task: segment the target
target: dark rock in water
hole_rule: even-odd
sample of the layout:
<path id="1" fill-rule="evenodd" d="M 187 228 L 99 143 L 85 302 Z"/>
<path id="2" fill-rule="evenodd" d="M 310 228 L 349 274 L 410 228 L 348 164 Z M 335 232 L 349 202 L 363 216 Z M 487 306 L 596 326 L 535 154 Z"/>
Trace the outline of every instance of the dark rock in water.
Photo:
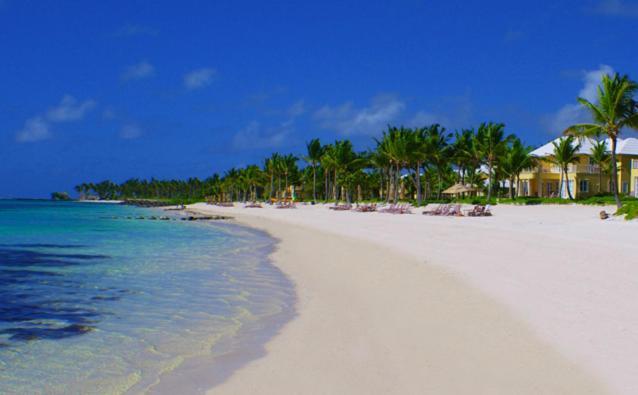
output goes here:
<path id="1" fill-rule="evenodd" d="M 163 220 L 165 220 L 163 221 L 170 220 L 170 218 L 166 216 L 163 216 L 158 219 Z"/>
<path id="2" fill-rule="evenodd" d="M 130 205 L 140 207 L 163 207 L 171 205 L 169 204 L 165 201 L 160 200 L 140 199 L 127 199 L 122 202 L 122 204 L 126 205 Z"/>
<path id="3" fill-rule="evenodd" d="M 159 218 L 155 216 L 151 216 L 147 218 L 150 220 L 156 220 Z"/>
<path id="4" fill-rule="evenodd" d="M 98 295 L 91 298 L 91 300 L 94 300 L 99 301 L 97 300 L 104 301 L 116 301 L 122 299 L 118 296 L 102 296 Z"/>
<path id="5" fill-rule="evenodd" d="M 143 216 L 139 216 L 135 218 L 139 220 L 143 220 L 146 218 Z"/>
<path id="6" fill-rule="evenodd" d="M 192 221 L 218 220 L 224 220 L 231 219 L 231 217 L 225 216 L 215 215 L 211 216 L 191 215 L 189 216 L 180 218 L 183 220 Z"/>

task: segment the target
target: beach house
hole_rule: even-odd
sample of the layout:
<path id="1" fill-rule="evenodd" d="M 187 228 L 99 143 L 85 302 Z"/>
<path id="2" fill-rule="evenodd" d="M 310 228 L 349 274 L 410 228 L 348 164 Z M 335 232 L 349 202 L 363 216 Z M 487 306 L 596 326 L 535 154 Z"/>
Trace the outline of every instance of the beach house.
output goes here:
<path id="1" fill-rule="evenodd" d="M 538 159 L 538 165 L 520 174 L 519 196 L 561 197 L 568 198 L 565 180 L 561 186 L 561 169 L 551 161 L 554 148 L 551 141 L 544 145 L 531 152 L 531 155 Z M 578 163 L 569 165 L 567 179 L 572 196 L 576 198 L 584 198 L 601 193 L 609 193 L 611 189 L 610 174 L 606 167 L 601 168 L 591 160 L 591 150 L 595 141 L 584 138 L 578 151 Z M 617 139 L 618 186 L 620 194 L 638 197 L 638 139 L 634 138 Z M 607 147 L 610 147 L 610 143 L 607 139 Z"/>

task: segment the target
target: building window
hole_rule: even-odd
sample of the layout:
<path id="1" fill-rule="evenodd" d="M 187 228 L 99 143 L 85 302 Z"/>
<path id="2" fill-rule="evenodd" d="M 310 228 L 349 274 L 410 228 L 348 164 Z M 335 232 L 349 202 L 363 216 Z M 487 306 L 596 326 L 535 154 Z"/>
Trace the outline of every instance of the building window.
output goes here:
<path id="1" fill-rule="evenodd" d="M 638 159 L 632 159 L 631 164 L 632 169 L 638 169 Z"/>
<path id="2" fill-rule="evenodd" d="M 579 191 L 584 193 L 588 193 L 589 191 L 589 181 L 587 180 L 580 180 L 579 185 Z"/>
<path id="3" fill-rule="evenodd" d="M 623 182 L 622 187 L 622 193 L 627 194 L 629 193 L 629 183 L 627 182 Z"/>

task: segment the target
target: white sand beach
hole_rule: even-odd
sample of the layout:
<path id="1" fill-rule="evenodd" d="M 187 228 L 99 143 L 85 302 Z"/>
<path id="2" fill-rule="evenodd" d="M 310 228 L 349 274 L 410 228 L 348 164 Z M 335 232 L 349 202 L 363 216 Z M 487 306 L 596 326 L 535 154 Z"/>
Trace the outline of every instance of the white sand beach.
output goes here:
<path id="1" fill-rule="evenodd" d="M 266 230 L 281 241 L 272 261 L 295 283 L 298 295 L 297 314 L 267 346 L 265 356 L 249 363 L 209 392 L 213 394 L 365 393 L 422 394 L 563 394 L 638 393 L 638 274 L 638 222 L 598 219 L 599 207 L 577 206 L 495 206 L 493 217 L 432 217 L 420 215 L 420 210 L 411 215 L 347 212 L 334 212 L 321 205 L 282 210 L 266 207 L 261 209 L 227 208 L 198 204 L 190 207 L 201 212 L 232 215 L 240 223 Z"/>

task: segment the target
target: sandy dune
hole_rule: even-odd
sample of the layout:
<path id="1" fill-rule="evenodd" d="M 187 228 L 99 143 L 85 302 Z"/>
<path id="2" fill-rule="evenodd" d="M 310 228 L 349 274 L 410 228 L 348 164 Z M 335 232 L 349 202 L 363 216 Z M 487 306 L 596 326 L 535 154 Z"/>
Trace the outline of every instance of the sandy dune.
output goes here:
<path id="1" fill-rule="evenodd" d="M 234 215 L 238 222 L 266 230 L 281 240 L 273 261 L 298 285 L 298 315 L 267 346 L 267 355 L 248 364 L 210 393 L 504 393 L 627 393 L 638 393 L 638 313 L 635 304 L 638 299 L 638 224 L 615 220 L 603 222 L 596 218 L 600 207 L 566 206 L 494 207 L 494 218 L 448 218 L 372 213 L 334 212 L 322 206 L 302 206 L 294 210 L 223 208 L 198 204 L 194 209 Z"/>

